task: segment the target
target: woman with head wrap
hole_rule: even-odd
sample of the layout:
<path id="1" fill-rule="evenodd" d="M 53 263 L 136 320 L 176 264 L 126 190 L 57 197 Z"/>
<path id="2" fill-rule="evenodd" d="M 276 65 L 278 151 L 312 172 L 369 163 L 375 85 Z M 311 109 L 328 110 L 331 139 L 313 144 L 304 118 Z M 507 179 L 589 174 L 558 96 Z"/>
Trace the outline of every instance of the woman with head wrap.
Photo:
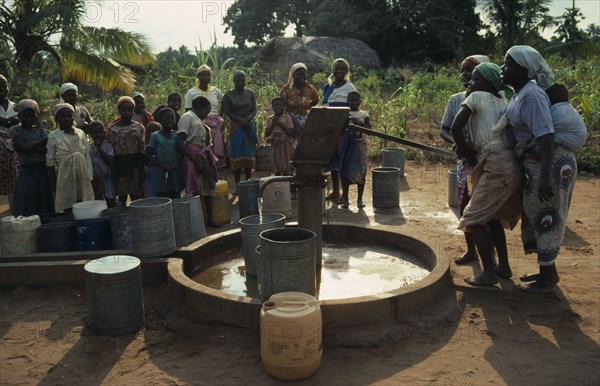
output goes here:
<path id="1" fill-rule="evenodd" d="M 221 104 L 223 100 L 223 94 L 218 88 L 210 84 L 212 74 L 212 70 L 207 64 L 203 64 L 196 70 L 196 86 L 188 90 L 185 96 L 185 107 L 186 111 L 192 109 L 192 101 L 198 96 L 204 96 L 211 104 L 211 110 L 207 117 L 202 121 L 210 128 L 213 143 L 212 148 L 213 153 L 219 158 L 218 167 L 223 168 L 226 164 L 222 130 L 221 129 L 223 122 L 223 110 Z"/>
<path id="2" fill-rule="evenodd" d="M 9 131 L 11 127 L 18 124 L 19 122 L 15 108 L 16 104 L 7 98 L 8 92 L 8 80 L 2 75 L 0 75 L 0 195 L 7 195 L 9 200 L 9 205 L 12 205 L 12 201 L 17 173 L 17 167 L 18 161 L 11 136 Z"/>
<path id="3" fill-rule="evenodd" d="M 307 66 L 303 63 L 296 63 L 289 69 L 288 79 L 287 83 L 280 89 L 279 96 L 284 100 L 286 111 L 291 114 L 296 120 L 300 128 L 303 129 L 305 124 L 309 109 L 317 104 L 319 96 L 316 88 L 307 81 Z"/>
<path id="4" fill-rule="evenodd" d="M 89 143 L 86 135 L 82 130 L 75 127 L 74 118 L 74 109 L 72 105 L 67 103 L 61 103 L 54 106 L 53 111 L 58 128 L 52 131 L 48 136 L 46 160 L 52 188 L 55 194 L 55 209 L 60 212 L 71 208 L 76 202 L 94 200 L 94 194 L 92 185 L 93 169 L 89 151 Z"/>
<path id="5" fill-rule="evenodd" d="M 441 124 L 440 135 L 446 142 L 454 144 L 454 140 L 451 133 L 451 127 L 452 123 L 468 94 L 468 90 L 454 94 L 448 100 Z M 457 194 L 459 210 L 461 216 L 470 198 L 467 189 L 467 178 L 470 174 L 474 166 L 459 159 L 457 163 Z M 472 72 L 477 64 L 489 62 L 489 58 L 484 55 L 472 55 L 465 58 L 461 64 L 460 77 L 461 82 L 464 88 L 468 89 L 469 83 L 471 79 Z M 459 265 L 477 259 L 477 253 L 471 233 L 465 233 L 465 238 L 467 247 L 467 251 L 461 256 L 454 259 L 455 263 Z M 467 128 L 465 125 L 463 133 L 469 142 Z"/>
<path id="6" fill-rule="evenodd" d="M 512 274 L 509 265 L 505 234 L 503 227 L 511 229 L 518 223 L 521 211 L 521 188 L 520 165 L 513 151 L 514 142 L 505 128 L 504 120 L 498 125 L 503 110 L 506 104 L 500 92 L 504 87 L 500 79 L 500 67 L 491 63 L 482 63 L 475 67 L 469 86 L 470 93 L 463 103 L 451 126 L 459 157 L 472 165 L 476 165 L 469 178 L 471 194 L 471 199 L 463 211 L 458 227 L 466 232 L 470 232 L 479 252 L 483 267 L 483 273 L 464 279 L 469 285 L 492 285 L 498 282 L 498 275 L 509 278 Z M 497 252 L 499 263 L 494 269 L 493 252 L 494 246 Z M 468 126 L 468 134 L 471 141 L 468 145 L 462 128 Z"/>
<path id="7" fill-rule="evenodd" d="M 89 111 L 83 106 L 77 105 L 78 99 L 78 88 L 75 84 L 71 83 L 63 83 L 60 88 L 60 94 L 63 101 L 72 105 L 74 109 L 74 115 L 76 127 L 82 129 L 86 132 L 86 126 L 93 121 Z"/>
<path id="8" fill-rule="evenodd" d="M 348 94 L 353 91 L 357 91 L 356 87 L 350 82 L 350 67 L 348 61 L 342 58 L 334 59 L 332 67 L 332 71 L 328 79 L 328 83 L 324 86 L 323 93 L 323 98 L 322 105 L 334 107 L 337 106 L 347 106 Z M 341 196 L 340 191 L 339 175 L 340 159 L 339 154 L 343 153 L 344 149 L 338 149 L 332 155 L 329 162 L 322 171 L 325 172 L 331 172 L 332 186 L 332 192 L 325 198 L 328 200 L 339 200 Z M 340 143 L 338 139 L 338 147 Z"/>
<path id="9" fill-rule="evenodd" d="M 517 288 L 529 293 L 536 292 L 546 293 L 553 291 L 558 280 L 555 264 L 564 235 L 571 196 L 577 173 L 577 163 L 573 152 L 555 142 L 553 126 L 550 109 L 550 100 L 544 91 L 554 83 L 553 73 L 539 52 L 528 46 L 513 46 L 507 51 L 502 69 L 502 79 L 504 83 L 511 86 L 515 92 L 506 109 L 506 115 L 517 142 L 516 150 L 521 159 L 525 176 L 525 185 L 523 193 L 522 239 L 525 253 L 536 253 L 539 266 L 539 275 L 525 275 L 521 280 L 534 282 Z"/>
<path id="10" fill-rule="evenodd" d="M 223 101 L 224 112 L 231 120 L 231 124 L 229 134 L 229 147 L 231 162 L 231 166 L 234 171 L 234 175 L 236 184 L 236 188 L 241 179 L 241 169 L 244 169 L 246 179 L 250 179 L 252 170 L 255 166 L 256 162 L 256 145 L 258 141 L 255 125 L 253 121 L 257 112 L 255 95 L 253 91 L 245 89 L 246 81 L 246 72 L 238 70 L 233 73 L 234 89 L 227 91 L 224 96 Z"/>
<path id="11" fill-rule="evenodd" d="M 132 200 L 139 198 L 141 191 L 141 186 L 145 181 L 144 170 L 145 144 L 145 129 L 143 125 L 137 122 L 132 120 L 134 112 L 135 101 L 130 96 L 123 96 L 117 101 L 117 106 L 120 117 L 116 120 L 112 122 L 107 131 L 107 136 L 114 149 L 114 157 L 112 175 L 114 192 L 119 198 L 121 205 L 125 204 L 128 194 Z"/>
<path id="12" fill-rule="evenodd" d="M 14 200 L 11 212 L 16 216 L 28 216 L 54 212 L 54 206 L 52 200 L 52 193 L 48 171 L 46 165 L 46 146 L 48 139 L 48 133 L 44 128 L 40 127 L 38 118 L 39 110 L 37 102 L 31 99 L 23 99 L 14 107 L 18 114 L 20 124 L 11 127 L 10 132 L 19 162 L 19 169 L 16 181 Z"/>

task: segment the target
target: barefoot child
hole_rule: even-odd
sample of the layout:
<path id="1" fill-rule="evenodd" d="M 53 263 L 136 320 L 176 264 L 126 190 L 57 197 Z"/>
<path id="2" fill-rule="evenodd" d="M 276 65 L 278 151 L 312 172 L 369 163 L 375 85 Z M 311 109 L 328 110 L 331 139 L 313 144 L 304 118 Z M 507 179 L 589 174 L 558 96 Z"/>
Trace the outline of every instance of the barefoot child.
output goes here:
<path id="1" fill-rule="evenodd" d="M 471 198 L 461 217 L 458 228 L 466 232 L 471 232 L 483 265 L 483 272 L 464 280 L 473 286 L 492 285 L 498 282 L 498 275 L 508 278 L 512 275 L 509 265 L 504 227 L 511 229 L 519 222 L 522 206 L 520 164 L 514 150 L 514 144 L 503 125 L 496 127 L 506 103 L 499 92 L 503 87 L 500 77 L 500 67 L 491 63 L 483 63 L 475 67 L 469 86 L 471 92 L 464 102 L 452 124 L 452 132 L 460 158 L 471 164 L 478 164 L 471 173 L 472 185 Z M 469 120 L 469 134 L 474 150 L 467 145 L 462 129 Z M 497 252 L 499 263 L 494 269 L 493 252 L 494 246 Z"/>
<path id="2" fill-rule="evenodd" d="M 341 154 L 340 163 L 340 174 L 342 185 L 342 208 L 349 208 L 349 186 L 352 184 L 357 184 L 357 206 L 359 209 L 365 207 L 362 200 L 366 179 L 368 157 L 366 140 L 361 133 L 348 127 L 342 137 L 342 143 L 340 148 L 346 150 Z M 350 108 L 350 116 L 353 124 L 364 127 L 371 128 L 370 119 L 367 112 L 359 109 L 361 102 L 361 95 L 356 91 L 351 91 L 348 95 L 348 105 Z"/>
<path id="3" fill-rule="evenodd" d="M 276 176 L 285 175 L 292 175 L 293 170 L 291 162 L 291 158 L 294 150 L 295 132 L 296 131 L 293 118 L 290 113 L 285 112 L 285 102 L 280 96 L 272 99 L 271 104 L 274 114 L 267 117 L 266 123 L 265 138 L 271 145 L 272 158 L 273 164 L 273 170 Z"/>
<path id="4" fill-rule="evenodd" d="M 15 107 L 20 123 L 10 128 L 10 133 L 18 158 L 19 167 L 16 182 L 12 212 L 14 216 L 28 216 L 54 212 L 54 205 L 52 199 L 52 192 L 46 164 L 46 146 L 48 139 L 48 134 L 46 130 L 38 125 L 38 118 L 39 110 L 37 102 L 31 99 L 23 99 Z"/>
<path id="5" fill-rule="evenodd" d="M 152 176 L 153 187 L 147 186 L 147 191 L 154 191 L 157 197 L 178 198 L 183 188 L 183 177 L 181 163 L 181 159 L 176 147 L 177 138 L 176 125 L 176 116 L 174 111 L 170 107 L 165 107 L 158 112 L 157 117 L 158 121 L 157 125 L 161 126 L 161 130 L 151 134 L 149 143 L 146 148 L 148 176 Z"/>
<path id="6" fill-rule="evenodd" d="M 116 202 L 113 190 L 111 172 L 114 156 L 114 150 L 111 144 L 106 141 L 106 137 L 104 123 L 100 121 L 94 121 L 88 126 L 92 141 L 89 146 L 91 162 L 92 162 L 93 174 L 92 186 L 94 191 L 95 200 L 106 200 L 108 207 L 112 207 L 116 206 Z"/>
<path id="7" fill-rule="evenodd" d="M 177 141 L 177 149 L 183 157 L 183 168 L 186 195 L 200 194 L 204 201 L 207 215 L 205 220 L 210 227 L 217 227 L 213 220 L 213 195 L 218 176 L 216 165 L 218 159 L 211 150 L 211 131 L 202 120 L 208 116 L 211 109 L 210 101 L 202 96 L 196 96 L 192 102 L 192 109 L 181 116 L 178 126 Z"/>
<path id="8" fill-rule="evenodd" d="M 94 193 L 92 187 L 93 170 L 89 150 L 89 145 L 86 135 L 82 130 L 75 127 L 73 106 L 67 103 L 61 103 L 54 106 L 53 112 L 57 123 L 59 127 L 48 135 L 47 152 L 47 165 L 49 170 L 52 189 L 55 193 L 55 208 L 57 212 L 71 209 L 76 202 L 94 200 Z"/>
<path id="9" fill-rule="evenodd" d="M 120 202 L 123 207 L 127 201 L 127 194 L 132 201 L 138 199 L 141 193 L 141 185 L 144 181 L 145 129 L 141 124 L 132 120 L 135 102 L 131 97 L 123 96 L 117 101 L 117 107 L 120 117 L 113 122 L 108 130 L 108 138 L 114 149 L 114 166 L 112 172 L 113 186 Z"/>

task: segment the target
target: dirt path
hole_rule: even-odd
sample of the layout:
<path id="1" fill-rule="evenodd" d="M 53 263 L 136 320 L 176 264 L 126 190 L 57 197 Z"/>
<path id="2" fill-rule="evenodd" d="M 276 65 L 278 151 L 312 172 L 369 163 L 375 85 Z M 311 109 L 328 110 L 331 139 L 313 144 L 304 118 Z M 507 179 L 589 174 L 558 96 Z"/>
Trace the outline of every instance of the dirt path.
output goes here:
<path id="1" fill-rule="evenodd" d="M 343 385 L 387 384 L 434 384 L 471 385 L 493 384 L 562 385 L 600 385 L 600 207 L 600 178 L 581 175 L 576 185 L 567 231 L 557 266 L 561 276 L 559 290 L 553 295 L 525 295 L 513 289 L 513 281 L 503 280 L 498 287 L 483 289 L 468 287 L 461 279 L 478 270 L 477 264 L 458 267 L 451 264 L 455 293 L 437 304 L 425 305 L 418 315 L 412 313 L 399 321 L 325 331 L 323 363 L 316 375 L 296 384 Z M 134 336 L 117 338 L 94 336 L 85 327 L 87 316 L 83 287 L 0 289 L 0 383 L 10 385 L 29 384 L 60 385 L 128 384 L 132 385 L 173 384 L 285 384 L 266 375 L 260 362 L 258 332 L 212 322 L 176 303 L 168 295 L 166 285 L 144 288 L 146 327 Z M 447 205 L 446 167 L 439 165 L 427 167 L 408 161 L 401 192 L 401 209 L 390 212 L 373 212 L 371 205 L 370 180 L 365 193 L 366 209 L 360 213 L 355 205 L 355 190 L 351 190 L 350 210 L 332 208 L 327 215 L 331 222 L 348 221 L 382 227 L 425 240 L 443 257 L 453 258 L 464 251 L 463 235 L 455 229 L 457 216 Z M 507 233 L 511 264 L 515 275 L 537 270 L 535 256 L 523 254 L 517 229 Z"/>

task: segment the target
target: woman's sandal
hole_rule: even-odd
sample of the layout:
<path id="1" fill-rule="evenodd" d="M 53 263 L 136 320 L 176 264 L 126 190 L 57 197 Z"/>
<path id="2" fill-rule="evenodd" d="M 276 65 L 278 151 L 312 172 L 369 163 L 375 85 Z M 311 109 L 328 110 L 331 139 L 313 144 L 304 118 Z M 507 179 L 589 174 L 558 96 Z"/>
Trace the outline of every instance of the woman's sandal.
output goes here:
<path id="1" fill-rule="evenodd" d="M 326 200 L 338 200 L 340 197 L 339 193 L 331 192 L 327 197 L 326 195 Z"/>
<path id="2" fill-rule="evenodd" d="M 505 279 L 510 279 L 512 276 L 512 272 L 509 268 L 508 270 L 503 269 L 499 269 L 496 265 L 495 270 L 496 274 L 501 277 Z"/>
<path id="3" fill-rule="evenodd" d="M 462 265 L 467 264 L 473 261 L 477 261 L 478 260 L 477 256 L 473 255 L 462 255 L 464 256 L 457 257 L 454 261 L 456 265 Z"/>
<path id="4" fill-rule="evenodd" d="M 534 273 L 532 274 L 524 274 L 519 277 L 520 282 L 532 282 L 537 281 L 539 277 L 539 273 Z M 560 282 L 560 278 L 558 275 L 555 277 L 553 277 L 554 281 L 554 284 L 558 284 Z"/>

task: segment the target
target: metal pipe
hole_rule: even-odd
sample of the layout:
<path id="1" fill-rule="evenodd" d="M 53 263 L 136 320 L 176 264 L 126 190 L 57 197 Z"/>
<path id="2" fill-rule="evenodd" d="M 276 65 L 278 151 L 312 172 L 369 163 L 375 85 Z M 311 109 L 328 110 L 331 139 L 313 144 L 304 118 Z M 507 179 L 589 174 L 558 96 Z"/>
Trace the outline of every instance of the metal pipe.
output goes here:
<path id="1" fill-rule="evenodd" d="M 261 198 L 266 187 L 272 183 L 279 182 L 289 182 L 293 181 L 294 177 L 295 176 L 274 176 L 265 181 L 259 188 L 258 197 Z"/>
<path id="2" fill-rule="evenodd" d="M 452 152 L 416 142 L 398 137 L 357 125 L 351 124 L 350 127 L 360 132 L 368 135 L 372 135 L 384 139 L 420 149 L 434 153 L 443 156 L 451 158 L 456 158 L 456 154 Z"/>

